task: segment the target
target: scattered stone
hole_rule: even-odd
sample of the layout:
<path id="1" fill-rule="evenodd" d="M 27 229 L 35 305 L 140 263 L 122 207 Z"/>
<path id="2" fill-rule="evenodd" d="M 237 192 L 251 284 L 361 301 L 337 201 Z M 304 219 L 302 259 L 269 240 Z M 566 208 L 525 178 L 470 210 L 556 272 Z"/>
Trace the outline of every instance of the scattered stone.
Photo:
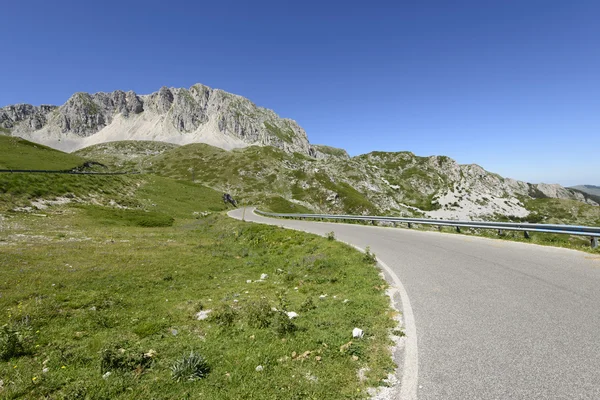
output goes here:
<path id="1" fill-rule="evenodd" d="M 176 329 L 171 329 L 171 333 L 173 336 L 177 336 L 178 334 L 178 330 Z"/>
<path id="2" fill-rule="evenodd" d="M 353 361 L 358 361 L 359 357 L 355 355 L 353 355 L 352 358 Z"/>
<path id="3" fill-rule="evenodd" d="M 258 365 L 255 369 L 258 373 L 259 372 L 263 371 L 264 367 L 262 365 Z"/>
<path id="4" fill-rule="evenodd" d="M 316 355 L 315 360 L 319 362 L 320 360 L 321 362 L 322 358 L 321 356 L 317 356 Z"/>
<path id="5" fill-rule="evenodd" d="M 349 300 L 348 299 L 344 299 L 342 303 L 344 303 L 344 304 L 349 302 Z"/>
<path id="6" fill-rule="evenodd" d="M 253 280 L 246 280 L 246 284 L 247 282 L 248 284 L 253 282 L 251 281 Z"/>
<path id="7" fill-rule="evenodd" d="M 268 278 L 268 274 L 264 273 L 262 274 L 261 275 L 260 280 L 266 280 Z"/>
<path id="8" fill-rule="evenodd" d="M 296 312 L 291 311 L 286 313 L 290 320 L 291 319 L 295 318 L 299 316 Z"/>
<path id="9" fill-rule="evenodd" d="M 365 335 L 364 334 L 363 330 L 358 328 L 354 328 L 352 332 L 353 339 L 354 338 L 361 338 Z"/>
<path id="10" fill-rule="evenodd" d="M 322 294 L 324 295 L 320 295 L 319 298 L 321 299 L 325 299 L 327 296 L 327 294 Z"/>
<path id="11" fill-rule="evenodd" d="M 370 370 L 370 368 L 368 367 L 363 367 L 358 370 L 357 375 L 360 382 L 363 382 L 367 380 L 367 376 L 366 375 Z"/>
<path id="12" fill-rule="evenodd" d="M 106 373 L 102 375 L 102 378 L 106 380 L 111 374 L 110 370 L 109 372 L 108 370 Z"/>
<path id="13" fill-rule="evenodd" d="M 295 360 L 300 360 L 302 361 L 306 359 L 310 356 L 311 352 L 312 351 L 306 351 L 300 355 L 296 355 L 296 351 L 292 353 L 292 358 Z"/>
<path id="14" fill-rule="evenodd" d="M 213 310 L 209 309 L 207 310 L 203 310 L 195 314 L 196 319 L 199 320 L 203 320 L 207 319 L 209 315 L 212 311 Z"/>
<path id="15" fill-rule="evenodd" d="M 157 352 L 155 350 L 151 349 L 146 353 L 144 353 L 144 357 L 149 358 L 154 358 L 157 354 Z"/>
<path id="16" fill-rule="evenodd" d="M 42 373 L 44 373 L 44 374 L 49 372 L 49 368 L 48 367 L 44 367 L 46 368 L 43 368 Z"/>

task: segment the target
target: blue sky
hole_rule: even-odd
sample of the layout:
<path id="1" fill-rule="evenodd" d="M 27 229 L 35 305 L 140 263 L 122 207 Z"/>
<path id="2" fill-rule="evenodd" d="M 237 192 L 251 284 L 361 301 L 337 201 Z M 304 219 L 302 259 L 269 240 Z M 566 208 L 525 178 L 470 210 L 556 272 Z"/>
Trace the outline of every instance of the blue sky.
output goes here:
<path id="1" fill-rule="evenodd" d="M 248 97 L 258 105 L 273 109 L 282 116 L 294 119 L 307 130 L 310 141 L 344 148 L 354 155 L 376 150 L 411 151 L 418 155 L 447 155 L 462 163 L 475 163 L 504 176 L 535 182 L 600 184 L 600 1 L 525 0 L 471 1 L 311 1 L 292 2 L 272 1 L 105 1 L 99 2 L 34 0 L 25 2 L 7 2 L 1 6 L 2 61 L 0 65 L 0 106 L 17 103 L 62 104 L 76 91 L 133 90 L 144 95 L 165 86 L 188 87 L 198 82 Z"/>

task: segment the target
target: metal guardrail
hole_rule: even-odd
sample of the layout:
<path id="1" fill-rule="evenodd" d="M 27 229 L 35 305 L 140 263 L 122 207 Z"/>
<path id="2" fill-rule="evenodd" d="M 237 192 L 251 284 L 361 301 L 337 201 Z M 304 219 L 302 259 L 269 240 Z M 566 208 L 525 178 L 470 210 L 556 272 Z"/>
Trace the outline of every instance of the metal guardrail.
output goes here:
<path id="1" fill-rule="evenodd" d="M 136 171 L 126 172 L 84 172 L 69 170 L 18 170 L 4 169 L 0 169 L 0 173 L 37 173 L 60 174 L 83 175 L 122 175 L 139 174 L 141 173 Z"/>
<path id="2" fill-rule="evenodd" d="M 382 221 L 396 223 L 407 223 L 409 228 L 414 224 L 432 225 L 440 227 L 445 226 L 455 227 L 458 233 L 461 228 L 490 229 L 497 230 L 501 234 L 503 230 L 512 231 L 520 231 L 524 232 L 525 237 L 529 239 L 529 232 L 539 232 L 546 233 L 565 234 L 590 237 L 590 241 L 592 248 L 598 247 L 598 239 L 600 236 L 600 227 L 579 226 L 571 225 L 542 224 L 526 223 L 495 222 L 477 221 L 441 220 L 428 219 L 422 218 L 409 218 L 385 216 L 334 215 L 322 214 L 309 214 L 273 213 L 261 211 L 257 209 L 255 213 L 265 216 L 289 218 L 307 218 L 341 220 Z"/>

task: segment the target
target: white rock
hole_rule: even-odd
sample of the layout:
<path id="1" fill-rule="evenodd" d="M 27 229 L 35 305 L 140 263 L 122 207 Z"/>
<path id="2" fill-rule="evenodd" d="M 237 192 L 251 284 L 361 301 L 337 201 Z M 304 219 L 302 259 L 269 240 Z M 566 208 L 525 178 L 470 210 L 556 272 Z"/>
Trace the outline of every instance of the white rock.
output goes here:
<path id="1" fill-rule="evenodd" d="M 255 369 L 258 373 L 259 372 L 263 371 L 263 369 L 264 369 L 262 365 L 257 366 Z"/>
<path id="2" fill-rule="evenodd" d="M 319 298 L 321 299 L 325 299 L 327 296 L 327 294 L 322 294 L 324 295 L 320 295 Z"/>
<path id="3" fill-rule="evenodd" d="M 111 374 L 111 372 L 109 371 L 104 374 L 102 376 L 103 379 L 107 379 Z"/>
<path id="4" fill-rule="evenodd" d="M 348 299 L 344 299 L 343 302 L 343 303 L 347 303 L 350 301 Z"/>
<path id="5" fill-rule="evenodd" d="M 252 283 L 252 280 L 246 280 L 246 283 Z"/>
<path id="6" fill-rule="evenodd" d="M 262 273 L 260 279 L 263 280 L 264 280 L 268 278 L 268 274 L 264 273 Z"/>
<path id="7" fill-rule="evenodd" d="M 208 318 L 209 314 L 212 310 L 210 309 L 206 310 L 203 310 L 195 314 L 196 319 L 199 320 L 204 320 Z"/>
<path id="8" fill-rule="evenodd" d="M 299 316 L 296 312 L 291 311 L 286 313 L 290 320 L 291 319 L 295 318 Z"/>
<path id="9" fill-rule="evenodd" d="M 354 338 L 361 338 L 365 335 L 364 334 L 363 330 L 358 328 L 354 328 L 352 332 L 353 339 Z"/>
<path id="10" fill-rule="evenodd" d="M 44 367 L 46 368 L 43 368 L 42 372 L 44 373 L 48 373 L 49 372 L 49 368 L 48 367 Z"/>

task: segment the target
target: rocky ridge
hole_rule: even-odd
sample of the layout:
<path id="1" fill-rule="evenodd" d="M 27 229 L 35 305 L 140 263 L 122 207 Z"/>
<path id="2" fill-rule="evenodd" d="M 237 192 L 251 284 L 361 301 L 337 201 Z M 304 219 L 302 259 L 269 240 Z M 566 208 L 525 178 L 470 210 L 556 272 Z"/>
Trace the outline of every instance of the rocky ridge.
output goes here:
<path id="1" fill-rule="evenodd" d="M 188 89 L 163 87 L 157 92 L 147 95 L 139 95 L 133 92 L 116 91 L 109 93 L 76 93 L 62 106 L 19 104 L 0 108 L 0 131 L 68 152 L 99 143 L 124 140 L 153 140 L 179 144 L 206 143 L 225 149 L 240 148 L 251 145 L 272 146 L 288 152 L 297 152 L 314 157 L 329 157 L 311 146 L 304 130 L 294 120 L 281 118 L 271 110 L 259 107 L 246 98 L 198 84 Z"/>

